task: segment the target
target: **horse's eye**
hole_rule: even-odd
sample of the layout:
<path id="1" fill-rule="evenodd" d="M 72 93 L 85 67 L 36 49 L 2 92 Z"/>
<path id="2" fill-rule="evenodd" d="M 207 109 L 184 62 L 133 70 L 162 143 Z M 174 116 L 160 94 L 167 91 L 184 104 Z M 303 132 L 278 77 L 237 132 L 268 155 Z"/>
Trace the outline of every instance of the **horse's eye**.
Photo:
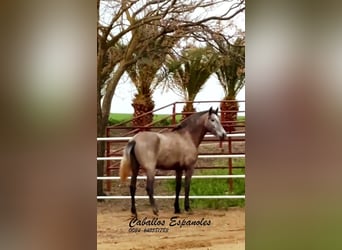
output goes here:
<path id="1" fill-rule="evenodd" d="M 211 122 L 214 122 L 216 120 L 212 119 L 211 118 Z"/>

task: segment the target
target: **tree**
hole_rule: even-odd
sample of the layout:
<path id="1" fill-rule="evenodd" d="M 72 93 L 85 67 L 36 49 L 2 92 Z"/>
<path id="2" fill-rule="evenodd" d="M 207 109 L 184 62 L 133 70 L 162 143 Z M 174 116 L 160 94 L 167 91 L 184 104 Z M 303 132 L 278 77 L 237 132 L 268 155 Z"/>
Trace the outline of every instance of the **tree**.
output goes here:
<path id="1" fill-rule="evenodd" d="M 187 117 L 191 112 L 195 112 L 193 105 L 195 98 L 211 75 L 216 71 L 219 65 L 218 62 L 218 57 L 216 53 L 209 47 L 189 47 L 184 49 L 181 56 L 174 55 L 173 58 L 168 60 L 167 65 L 168 70 L 172 78 L 173 82 L 173 89 L 180 93 L 186 103 L 183 109 L 183 118 Z"/>
<path id="2" fill-rule="evenodd" d="M 221 50 L 220 54 L 221 60 L 221 64 L 216 74 L 222 87 L 223 87 L 225 93 L 225 97 L 221 103 L 221 120 L 228 123 L 224 125 L 225 129 L 229 131 L 234 130 L 233 126 L 233 122 L 237 120 L 237 114 L 239 106 L 236 100 L 236 96 L 245 84 L 245 51 L 244 40 L 241 38 L 237 38 L 233 46 L 228 42 L 218 43 Z"/>
<path id="3" fill-rule="evenodd" d="M 116 88 L 122 76 L 130 66 L 135 64 L 137 60 L 144 57 L 144 53 L 149 49 L 150 42 L 167 36 L 171 36 L 175 35 L 177 31 L 182 30 L 188 34 L 198 31 L 204 27 L 211 26 L 215 26 L 218 20 L 229 20 L 245 10 L 244 1 L 233 1 L 232 5 L 224 14 L 203 17 L 199 14 L 195 13 L 195 9 L 200 9 L 205 12 L 211 8 L 224 3 L 226 1 L 199 0 L 195 0 L 190 3 L 185 3 L 175 0 L 161 0 L 157 1 L 141 0 L 132 1 L 128 0 L 121 0 L 103 1 L 97 0 L 97 11 L 98 15 L 97 28 L 97 137 L 104 137 L 110 112 L 111 102 Z M 155 25 L 156 21 L 158 26 L 157 32 L 146 38 L 139 36 L 137 30 L 144 25 Z M 97 156 L 103 156 L 105 151 L 105 142 L 97 142 Z M 97 166 L 97 176 L 103 176 L 104 168 L 104 161 L 98 161 Z M 97 195 L 104 195 L 102 181 L 98 181 L 97 190 Z"/>
<path id="4" fill-rule="evenodd" d="M 136 126 L 143 126 L 153 122 L 153 113 L 150 113 L 154 108 L 154 101 L 152 100 L 152 96 L 155 89 L 160 82 L 158 78 L 156 80 L 156 74 L 163 64 L 166 56 L 182 36 L 183 34 L 182 30 L 176 30 L 172 36 L 168 35 L 160 36 L 156 39 L 148 42 L 146 47 L 143 52 L 133 53 L 134 58 L 138 54 L 142 55 L 137 59 L 136 63 L 127 68 L 127 73 L 137 89 L 137 94 L 135 94 L 132 105 L 134 107 L 134 111 L 133 118 L 134 116 L 133 125 Z M 149 24 L 141 26 L 135 31 L 142 41 L 148 40 L 151 37 L 155 37 L 159 32 L 160 26 L 160 22 L 159 20 Z M 140 116 L 145 113 L 148 115 Z"/>

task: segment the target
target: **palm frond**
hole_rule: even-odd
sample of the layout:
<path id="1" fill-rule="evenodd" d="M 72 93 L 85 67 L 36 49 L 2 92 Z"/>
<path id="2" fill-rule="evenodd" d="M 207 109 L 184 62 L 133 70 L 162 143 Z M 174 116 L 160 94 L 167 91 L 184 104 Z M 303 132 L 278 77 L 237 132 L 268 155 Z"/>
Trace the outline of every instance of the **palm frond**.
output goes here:
<path id="1" fill-rule="evenodd" d="M 169 36 L 159 36 L 160 32 L 160 28 L 157 23 L 153 25 L 149 24 L 144 25 L 140 27 L 136 30 L 136 36 L 138 33 L 138 38 L 140 44 L 134 52 L 132 59 L 136 61 L 135 63 L 130 66 L 127 70 L 127 72 L 133 83 L 137 89 L 138 93 L 145 94 L 152 94 L 159 84 L 164 77 L 162 73 L 158 74 L 157 73 L 162 71 L 162 67 L 166 57 L 179 39 L 179 37 Z M 154 37 L 156 39 L 150 39 Z"/>
<path id="2" fill-rule="evenodd" d="M 173 80 L 172 89 L 176 92 L 181 93 L 185 101 L 193 101 L 211 75 L 211 74 L 215 72 L 219 66 L 216 54 L 208 47 L 202 48 L 192 47 L 184 50 L 181 56 L 177 57 L 169 58 L 166 64 L 170 74 Z"/>
<path id="3" fill-rule="evenodd" d="M 244 73 L 245 65 L 245 50 L 244 43 L 243 39 L 237 39 L 233 45 L 228 43 L 225 48 L 223 54 L 222 52 L 220 58 L 221 64 L 216 73 L 216 75 L 220 83 L 224 90 L 226 99 L 234 99 L 239 92 L 245 84 L 245 71 Z"/>

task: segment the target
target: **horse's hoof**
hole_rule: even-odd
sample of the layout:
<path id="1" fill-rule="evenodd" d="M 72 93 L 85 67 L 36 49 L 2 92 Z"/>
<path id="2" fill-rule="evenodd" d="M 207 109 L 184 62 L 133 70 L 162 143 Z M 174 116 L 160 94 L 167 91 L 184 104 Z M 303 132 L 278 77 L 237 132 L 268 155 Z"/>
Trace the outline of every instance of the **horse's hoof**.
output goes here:
<path id="1" fill-rule="evenodd" d="M 180 209 L 176 209 L 174 213 L 176 214 L 180 214 L 181 213 Z"/>
<path id="2" fill-rule="evenodd" d="M 186 213 L 191 215 L 192 213 L 193 215 L 193 210 L 192 209 L 188 209 L 187 208 Z"/>
<path id="3" fill-rule="evenodd" d="M 153 211 L 154 215 L 158 216 L 158 211 L 159 213 L 158 209 L 153 209 Z"/>
<path id="4" fill-rule="evenodd" d="M 185 210 L 188 214 L 192 214 L 193 213 L 191 208 L 189 207 L 185 207 Z"/>

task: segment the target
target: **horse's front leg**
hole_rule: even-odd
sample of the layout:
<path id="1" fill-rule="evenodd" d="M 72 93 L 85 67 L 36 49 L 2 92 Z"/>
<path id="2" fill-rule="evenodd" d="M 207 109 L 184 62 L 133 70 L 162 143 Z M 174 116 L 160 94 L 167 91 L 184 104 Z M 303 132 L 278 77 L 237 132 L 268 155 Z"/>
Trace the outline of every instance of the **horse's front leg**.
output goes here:
<path id="1" fill-rule="evenodd" d="M 155 201 L 153 194 L 154 194 L 154 173 L 148 172 L 147 175 L 147 184 L 146 189 L 147 193 L 149 196 L 149 200 L 151 205 L 153 209 L 153 213 L 158 216 L 158 209 L 156 204 Z"/>
<path id="2" fill-rule="evenodd" d="M 185 174 L 185 198 L 184 205 L 185 211 L 189 212 L 190 211 L 189 198 L 190 185 L 191 179 L 193 172 L 194 167 L 190 167 L 192 168 L 186 169 Z"/>
<path id="3" fill-rule="evenodd" d="M 179 200 L 179 196 L 181 188 L 182 174 L 182 170 L 176 170 L 176 196 L 174 204 L 175 213 L 180 213 Z"/>

